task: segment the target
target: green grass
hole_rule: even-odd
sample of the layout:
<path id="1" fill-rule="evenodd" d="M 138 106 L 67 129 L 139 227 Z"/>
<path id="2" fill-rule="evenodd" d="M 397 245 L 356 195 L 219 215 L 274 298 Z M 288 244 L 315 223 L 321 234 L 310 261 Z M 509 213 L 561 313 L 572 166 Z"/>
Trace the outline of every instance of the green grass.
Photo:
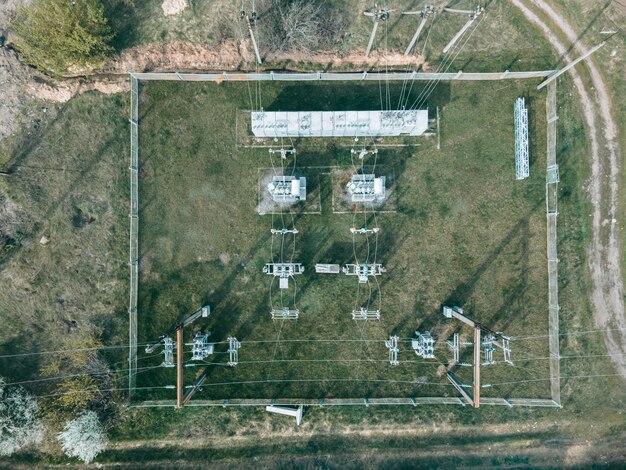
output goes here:
<path id="1" fill-rule="evenodd" d="M 82 335 L 98 327 L 107 343 L 126 343 L 128 275 L 127 261 L 128 225 L 128 191 L 127 158 L 128 152 L 127 99 L 124 95 L 106 96 L 96 93 L 86 93 L 61 106 L 50 106 L 45 120 L 13 141 L 3 143 L 10 158 L 3 168 L 11 174 L 0 178 L 0 191 L 15 208 L 5 220 L 12 225 L 4 226 L 18 241 L 13 249 L 0 251 L 0 317 L 11 326 L 0 331 L 0 354 L 57 349 L 65 335 Z M 16 361 L 10 358 L 0 359 L 0 367 L 12 380 L 32 378 L 36 374 L 39 357 L 35 355 Z M 39 244 L 42 235 L 50 241 L 45 247 Z"/>
<path id="2" fill-rule="evenodd" d="M 376 216 L 381 229 L 378 255 L 388 271 L 380 280 L 380 295 L 374 287 L 373 302 L 382 301 L 382 321 L 357 326 L 350 318 L 357 294 L 355 278 L 315 275 L 315 262 L 353 262 L 354 256 L 349 227 L 359 224 L 363 215 L 333 214 L 330 202 L 330 176 L 321 175 L 322 215 L 298 215 L 295 258 L 308 268 L 298 280 L 297 303 L 303 312 L 298 322 L 272 322 L 269 316 L 269 279 L 260 269 L 270 258 L 272 217 L 256 214 L 257 168 L 270 166 L 267 150 L 237 148 L 234 122 L 237 109 L 250 109 L 246 84 L 185 84 L 152 82 L 142 85 L 140 137 L 140 242 L 139 343 L 145 343 L 171 331 L 173 323 L 207 302 L 214 310 L 209 322 L 198 321 L 194 329 L 209 329 L 218 344 L 204 389 L 195 398 L 218 398 L 439 396 L 453 393 L 436 361 L 420 361 L 404 341 L 399 358 L 408 362 L 392 369 L 388 364 L 384 340 L 394 333 L 408 341 L 416 329 L 429 330 L 442 341 L 461 329 L 459 325 L 442 320 L 441 304 L 462 305 L 477 320 L 512 336 L 539 335 L 547 333 L 547 280 L 545 254 L 545 103 L 529 83 L 439 85 L 428 106 L 442 108 L 442 150 L 437 152 L 434 138 L 419 138 L 419 147 L 381 148 L 377 165 L 393 167 L 396 177 L 397 212 Z M 262 98 L 265 109 L 345 109 L 379 107 L 379 85 L 318 84 L 314 85 L 262 84 Z M 541 360 L 511 368 L 500 364 L 484 371 L 484 383 L 515 382 L 485 390 L 490 396 L 547 397 L 548 382 L 516 382 L 548 377 L 547 361 Z M 523 182 L 514 182 L 511 104 L 521 93 L 529 96 L 533 140 L 531 178 Z M 297 167 L 350 165 L 348 148 L 317 140 L 299 145 Z M 139 398 L 173 398 L 173 393 L 140 388 L 174 384 L 174 370 L 139 371 Z M 243 342 L 237 369 L 225 367 L 225 339 L 231 334 Z M 516 342 L 517 358 L 547 357 L 546 342 Z M 304 339 L 344 340 L 336 343 L 288 343 Z M 161 358 L 140 359 L 140 368 L 157 364 Z M 450 357 L 441 344 L 437 356 L 445 363 Z M 395 104 L 402 84 L 389 90 Z M 191 384 L 198 369 L 194 368 L 185 379 Z M 467 382 L 471 379 L 466 370 L 459 373 Z M 360 292 L 357 306 L 368 298 Z M 227 382 L 252 382 L 230 386 Z M 367 247 L 356 245 L 359 254 Z M 419 84 L 411 92 L 418 96 Z M 275 216 L 274 228 L 281 228 Z"/>

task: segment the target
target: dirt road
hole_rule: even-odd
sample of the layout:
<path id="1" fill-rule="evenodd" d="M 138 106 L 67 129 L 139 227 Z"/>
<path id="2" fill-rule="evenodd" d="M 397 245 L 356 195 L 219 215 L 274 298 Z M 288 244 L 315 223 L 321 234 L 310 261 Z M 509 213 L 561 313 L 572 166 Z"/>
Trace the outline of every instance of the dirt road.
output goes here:
<path id="1" fill-rule="evenodd" d="M 595 321 L 599 328 L 616 329 L 618 331 L 605 331 L 605 341 L 609 352 L 620 374 L 626 377 L 626 320 L 624 316 L 623 283 L 621 270 L 620 243 L 617 220 L 617 215 L 619 192 L 619 155 L 617 127 L 611 114 L 611 101 L 607 86 L 592 59 L 588 59 L 584 63 L 588 68 L 595 92 L 593 99 L 575 68 L 571 72 L 574 84 L 580 96 L 591 145 L 592 176 L 588 188 L 593 208 L 592 225 L 593 229 L 592 242 L 588 252 L 588 259 L 592 281 L 592 298 Z M 578 54 L 584 53 L 587 49 L 578 39 L 578 35 L 562 15 L 543 0 L 531 0 L 535 8 L 546 14 L 574 47 Z M 551 28 L 520 0 L 511 0 L 530 22 L 538 26 L 558 53 L 571 60 L 567 53 L 567 48 L 554 33 Z M 597 122 L 598 113 L 602 122 Z"/>

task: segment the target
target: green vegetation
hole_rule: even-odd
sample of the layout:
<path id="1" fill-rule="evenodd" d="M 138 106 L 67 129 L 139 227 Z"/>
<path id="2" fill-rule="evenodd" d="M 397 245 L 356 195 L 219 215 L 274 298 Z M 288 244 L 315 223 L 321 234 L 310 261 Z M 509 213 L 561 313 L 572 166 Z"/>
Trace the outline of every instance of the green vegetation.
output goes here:
<path id="1" fill-rule="evenodd" d="M 33 0 L 29 5 L 21 7 L 17 18 L 12 27 L 16 35 L 15 45 L 23 61 L 47 73 L 58 76 L 71 69 L 80 69 L 96 64 L 107 56 L 112 50 L 109 44 L 113 36 L 112 32 L 104 15 L 104 8 L 99 0 Z"/>

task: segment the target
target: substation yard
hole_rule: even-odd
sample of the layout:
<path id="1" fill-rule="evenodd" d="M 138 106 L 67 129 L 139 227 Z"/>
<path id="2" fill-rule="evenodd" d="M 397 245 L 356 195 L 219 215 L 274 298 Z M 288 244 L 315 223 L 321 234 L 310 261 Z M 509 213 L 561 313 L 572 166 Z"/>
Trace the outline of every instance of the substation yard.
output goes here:
<path id="1" fill-rule="evenodd" d="M 191 347 L 184 351 L 184 382 L 189 387 L 206 366 L 207 379 L 191 400 L 290 399 L 453 397 L 461 396 L 446 377 L 453 355 L 445 341 L 460 333 L 461 342 L 472 342 L 472 329 L 457 320 L 444 318 L 441 307 L 459 305 L 474 321 L 511 337 L 512 365 L 503 362 L 500 349 L 494 353 L 495 364 L 481 367 L 482 396 L 508 398 L 545 398 L 550 395 L 548 337 L 548 277 L 546 253 L 546 92 L 536 90 L 537 80 L 508 80 L 493 82 L 439 82 L 423 103 L 426 83 L 416 82 L 410 88 L 402 83 L 323 82 L 219 83 L 141 82 L 139 93 L 139 211 L 138 370 L 133 402 L 175 400 L 176 368 L 158 367 L 164 357 L 158 352 L 144 353 L 144 346 L 164 335 L 173 336 L 176 323 L 203 305 L 211 305 L 211 315 L 185 328 L 185 343 L 191 343 L 194 333 L 210 331 L 215 352 L 202 361 L 190 361 Z M 305 138 L 253 139 L 241 118 L 251 110 L 284 111 L 373 110 L 417 103 L 429 112 L 432 135 L 396 138 Z M 264 175 L 273 172 L 307 177 L 307 200 L 283 210 L 262 208 Z M 386 175 L 388 198 L 376 207 L 346 204 L 343 178 L 360 170 Z M 529 108 L 530 178 L 515 181 L 513 103 L 523 95 Z M 357 261 L 382 263 L 387 271 L 361 285 L 353 275 L 315 273 L 315 263 L 349 264 Z M 290 278 L 288 289 L 278 289 L 278 280 L 262 272 L 263 265 L 279 258 L 304 264 L 304 274 Z M 429 331 L 435 340 L 434 360 L 417 356 L 410 345 L 416 331 Z M 298 308 L 298 320 L 271 320 L 271 309 Z M 380 311 L 380 320 L 354 321 L 350 312 L 363 308 Z M 241 344 L 237 365 L 230 368 L 227 337 L 236 337 Z M 398 336 L 398 365 L 391 366 L 386 342 L 393 334 Z M 456 367 L 456 374 L 463 384 L 472 384 L 472 367 Z M 471 364 L 473 347 L 461 347 L 460 362 Z M 354 235 L 349 228 L 378 227 L 380 232 Z M 296 148 L 285 160 L 268 149 Z M 298 234 L 272 235 L 270 229 L 297 228 Z M 360 148 L 377 149 L 378 153 L 357 159 Z"/>

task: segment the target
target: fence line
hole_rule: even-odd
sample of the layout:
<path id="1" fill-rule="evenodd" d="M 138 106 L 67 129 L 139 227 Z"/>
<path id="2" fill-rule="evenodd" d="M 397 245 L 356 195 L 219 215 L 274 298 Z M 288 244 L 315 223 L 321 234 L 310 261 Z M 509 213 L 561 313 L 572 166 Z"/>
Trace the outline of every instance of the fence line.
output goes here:
<path id="1" fill-rule="evenodd" d="M 129 403 L 132 402 L 132 397 L 135 385 L 137 366 L 137 300 L 138 278 L 138 156 L 138 92 L 139 82 L 136 77 L 131 76 L 130 117 L 130 164 L 129 168 L 130 178 L 130 204 L 129 213 L 130 225 L 129 256 L 130 278 L 129 321 L 129 393 Z"/>
<path id="2" fill-rule="evenodd" d="M 552 81 L 548 86 L 546 102 L 547 126 L 547 157 L 546 192 L 547 241 L 549 304 L 549 337 L 551 399 L 560 406 L 560 368 L 558 282 L 557 231 L 558 201 L 558 188 L 559 176 L 558 165 L 556 161 L 556 125 L 557 121 L 556 106 L 556 81 Z"/>
<path id="3" fill-rule="evenodd" d="M 503 72 L 481 73 L 468 73 L 460 71 L 451 73 L 409 72 L 370 72 L 348 73 L 332 73 L 318 72 L 300 73 L 278 72 L 246 73 L 194 73 L 172 72 L 153 72 L 131 73 L 131 77 L 141 80 L 205 81 L 221 82 L 226 81 L 354 81 L 368 81 L 391 80 L 399 81 L 412 80 L 428 81 L 433 80 L 466 80 L 470 81 L 485 80 L 543 78 L 555 72 L 551 70 L 545 71 L 511 72 L 507 71 Z"/>
<path id="4" fill-rule="evenodd" d="M 269 399 L 234 399 L 212 400 L 195 400 L 188 403 L 185 407 L 224 407 L 282 405 L 287 406 L 314 406 L 318 407 L 333 406 L 392 406 L 407 405 L 411 406 L 428 405 L 455 405 L 464 406 L 468 404 L 462 399 L 457 397 L 421 397 L 405 398 L 390 397 L 386 398 L 340 398 L 318 399 L 297 399 L 293 398 Z M 481 398 L 481 404 L 488 405 L 514 407 L 524 406 L 537 407 L 561 407 L 555 401 L 547 399 L 529 399 Z M 162 400 L 158 401 L 145 401 L 131 405 L 135 407 L 176 407 L 176 400 Z"/>
<path id="5" fill-rule="evenodd" d="M 211 73 L 203 74 L 177 73 L 131 73 L 130 122 L 131 147 L 130 152 L 130 252 L 129 260 L 130 274 L 129 329 L 129 405 L 135 407 L 177 407 L 176 400 L 132 402 L 137 374 L 137 300 L 138 278 L 138 160 L 139 80 L 213 81 L 278 81 L 405 80 L 488 80 L 541 78 L 550 75 L 553 71 L 487 73 L 464 73 L 460 71 L 456 73 L 321 73 Z M 560 407 L 560 381 L 558 281 L 556 240 L 557 194 L 559 175 L 556 160 L 556 81 L 548 85 L 547 104 L 547 155 L 546 199 L 549 300 L 549 336 L 551 399 L 529 399 L 481 398 L 481 404 L 488 405 L 546 407 Z M 295 399 L 257 399 L 195 400 L 185 406 L 257 406 L 272 405 L 338 406 L 401 405 L 451 404 L 465 406 L 465 401 L 457 397 L 416 397 L 412 398 Z"/>

